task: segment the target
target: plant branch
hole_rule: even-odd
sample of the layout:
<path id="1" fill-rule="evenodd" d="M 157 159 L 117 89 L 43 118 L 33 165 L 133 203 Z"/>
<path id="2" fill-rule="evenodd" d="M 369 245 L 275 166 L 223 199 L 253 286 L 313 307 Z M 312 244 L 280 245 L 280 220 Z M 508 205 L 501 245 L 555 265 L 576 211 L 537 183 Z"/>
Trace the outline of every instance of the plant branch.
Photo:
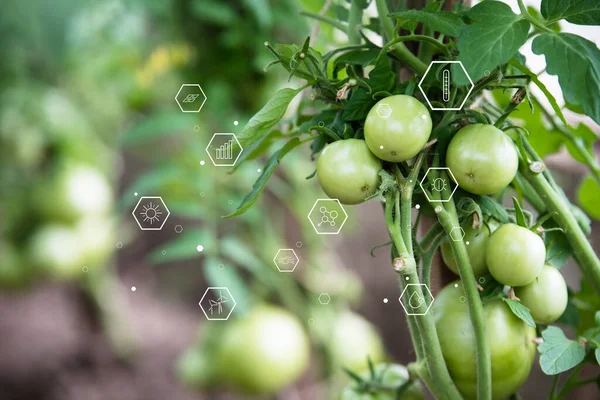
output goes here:
<path id="1" fill-rule="evenodd" d="M 341 22 L 335 19 L 321 14 L 308 11 L 301 11 L 300 14 L 307 17 L 326 23 L 343 32 L 347 32 L 348 28 L 348 25 Z"/>
<path id="2" fill-rule="evenodd" d="M 518 0 L 518 2 L 519 8 L 521 12 L 521 16 L 530 21 L 532 25 L 533 25 L 541 31 L 546 33 L 550 33 L 554 34 L 557 33 L 548 28 L 540 21 L 535 18 L 529 14 L 523 2 L 523 0 Z"/>
<path id="3" fill-rule="evenodd" d="M 361 38 L 358 28 L 362 22 L 362 18 L 363 10 L 359 0 L 352 0 L 350 8 L 348 21 L 347 30 L 348 41 L 349 45 L 353 45 L 360 44 Z"/>

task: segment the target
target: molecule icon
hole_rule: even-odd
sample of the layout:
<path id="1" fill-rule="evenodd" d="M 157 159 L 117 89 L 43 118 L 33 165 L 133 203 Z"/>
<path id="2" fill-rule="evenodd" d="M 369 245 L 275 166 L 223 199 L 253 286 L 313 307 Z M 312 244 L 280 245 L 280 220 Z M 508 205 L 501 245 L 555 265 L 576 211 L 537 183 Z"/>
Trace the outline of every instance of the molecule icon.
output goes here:
<path id="1" fill-rule="evenodd" d="M 319 199 L 315 201 L 308 215 L 308 218 L 317 234 L 338 234 L 341 230 L 348 217 L 348 216 L 338 199 Z"/>
<path id="2" fill-rule="evenodd" d="M 324 206 L 319 207 L 319 211 L 321 214 L 321 220 L 319 224 L 318 223 L 319 228 L 323 223 L 327 223 L 331 226 L 334 227 L 336 223 L 337 222 L 335 222 L 338 216 L 338 212 L 334 210 L 329 210 Z"/>

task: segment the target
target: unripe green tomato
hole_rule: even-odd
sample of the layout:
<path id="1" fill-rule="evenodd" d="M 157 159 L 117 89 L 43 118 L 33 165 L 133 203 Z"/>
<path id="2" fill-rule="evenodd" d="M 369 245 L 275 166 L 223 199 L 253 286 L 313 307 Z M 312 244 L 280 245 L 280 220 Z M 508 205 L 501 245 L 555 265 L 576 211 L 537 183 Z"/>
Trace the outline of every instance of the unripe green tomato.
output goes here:
<path id="1" fill-rule="evenodd" d="M 400 162 L 405 161 L 417 155 L 429 139 L 432 129 L 432 121 L 428 109 L 414 97 L 403 95 L 393 95 L 385 98 L 376 103 L 369 112 L 365 121 L 364 132 L 365 140 L 370 150 L 380 159 L 391 162 Z"/>
<path id="2" fill-rule="evenodd" d="M 98 266 L 108 260 L 113 253 L 116 240 L 113 223 L 106 217 L 102 218 L 94 217 L 88 217 L 82 219 L 75 227 L 81 246 L 83 260 L 86 265 L 94 265 Z"/>
<path id="3" fill-rule="evenodd" d="M 499 224 L 494 220 L 489 220 L 487 224 L 483 224 L 479 230 L 472 228 L 472 220 L 463 226 L 465 235 L 463 241 L 468 244 L 466 247 L 472 269 L 476 277 L 482 276 L 488 272 L 485 256 L 488 241 L 492 232 L 496 230 Z M 447 267 L 456 274 L 459 274 L 457 264 L 453 254 L 451 246 L 449 241 L 445 240 L 441 246 L 441 252 L 443 260 Z"/>
<path id="4" fill-rule="evenodd" d="M 277 392 L 293 382 L 301 376 L 308 366 L 310 354 L 310 347 L 308 338 L 299 320 L 294 315 L 283 309 L 272 306 L 260 306 L 250 312 L 242 318 L 230 321 L 231 326 L 227 328 L 221 341 L 217 359 L 219 375 L 236 389 L 249 394 L 272 394 Z"/>
<path id="5" fill-rule="evenodd" d="M 544 241 L 536 234 L 528 229 L 515 224 L 509 223 L 501 226 L 493 233 L 488 241 L 486 252 L 486 261 L 491 275 L 500 283 L 510 286 L 524 286 L 534 281 L 539 275 L 545 263 L 546 252 Z"/>
<path id="6" fill-rule="evenodd" d="M 492 400 L 501 400 L 516 392 L 528 378 L 535 356 L 536 345 L 534 341 L 536 335 L 535 328 L 531 327 L 514 315 L 500 298 L 483 303 L 486 333 L 491 352 L 492 384 Z M 463 301 L 464 292 L 459 280 L 446 286 L 436 297 L 432 309 L 443 355 L 453 380 L 466 400 L 477 399 L 477 379 L 476 342 L 467 303 Z"/>
<path id="7" fill-rule="evenodd" d="M 357 204 L 362 202 L 377 190 L 379 181 L 379 172 L 382 168 L 381 162 L 372 154 L 364 141 L 356 139 L 348 139 L 336 141 L 327 145 L 323 150 L 317 162 L 317 175 L 322 188 L 329 197 L 337 199 L 344 204 Z"/>
<path id="8" fill-rule="evenodd" d="M 557 320 L 564 312 L 567 306 L 568 295 L 566 282 L 558 269 L 550 265 L 545 265 L 540 274 L 534 281 L 525 286 L 515 288 L 515 295 L 520 299 L 522 304 L 529 308 L 534 321 L 539 324 L 549 324 Z"/>
<path id="9" fill-rule="evenodd" d="M 194 389 L 205 389 L 214 386 L 217 382 L 218 378 L 215 373 L 211 360 L 197 348 L 193 348 L 186 351 L 178 358 L 176 368 L 179 379 L 187 386 Z"/>
<path id="10" fill-rule="evenodd" d="M 382 386 L 395 389 L 380 389 L 372 392 L 365 390 L 354 380 L 345 387 L 341 393 L 340 400 L 397 400 L 396 391 L 399 387 L 407 381 L 409 377 L 408 371 L 404 366 L 396 364 L 378 364 L 374 366 L 375 376 L 380 379 L 379 382 Z M 423 385 L 418 381 L 411 384 L 404 392 L 401 398 L 403 400 L 425 400 Z M 371 374 L 369 370 L 359 374 L 365 381 L 371 380 Z"/>
<path id="11" fill-rule="evenodd" d="M 76 231 L 69 227 L 61 225 L 46 225 L 38 230 L 32 237 L 29 246 L 30 257 L 33 263 L 41 270 L 53 277 L 60 279 L 70 279 L 81 275 L 82 271 L 84 258 L 80 239 Z"/>
<path id="12" fill-rule="evenodd" d="M 515 177 L 518 166 L 518 155 L 515 145 L 505 133 L 492 125 L 478 124 L 473 124 L 460 129 L 449 143 L 446 154 L 446 162 L 461 188 L 474 194 L 487 195 L 495 193 L 505 188 Z"/>
<path id="13" fill-rule="evenodd" d="M 382 341 L 374 326 L 368 321 L 361 316 L 352 312 L 348 311 L 341 314 L 334 323 L 333 330 L 331 334 L 330 350 L 334 361 L 342 367 L 352 371 L 359 372 L 368 368 L 368 357 L 374 363 L 382 362 L 385 358 L 385 353 Z"/>

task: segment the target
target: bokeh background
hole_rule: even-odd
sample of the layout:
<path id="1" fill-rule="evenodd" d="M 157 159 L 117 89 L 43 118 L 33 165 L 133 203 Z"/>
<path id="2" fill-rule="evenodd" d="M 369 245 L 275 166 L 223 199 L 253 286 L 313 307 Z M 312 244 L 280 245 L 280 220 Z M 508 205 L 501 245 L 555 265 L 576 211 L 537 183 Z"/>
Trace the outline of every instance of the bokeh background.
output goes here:
<path id="1" fill-rule="evenodd" d="M 0 14 L 0 340 L 0 399 L 86 400 L 243 399 L 249 396 L 220 386 L 208 391 L 184 362 L 195 356 L 210 364 L 210 337 L 220 337 L 230 322 L 207 321 L 197 304 L 208 286 L 235 286 L 237 304 L 233 320 L 269 302 L 296 316 L 311 339 L 311 363 L 300 379 L 267 399 L 331 399 L 346 379 L 338 367 L 365 368 L 364 354 L 405 364 L 414 359 L 387 249 L 370 250 L 388 240 L 378 202 L 347 208 L 349 218 L 340 236 L 317 236 L 306 217 L 315 199 L 325 197 L 315 180 L 305 180 L 316 169 L 307 149 L 288 156 L 253 209 L 237 219 L 221 219 L 235 209 L 263 168 L 265 159 L 251 159 L 233 175 L 212 166 L 204 150 L 214 132 L 237 132 L 277 89 L 289 85 L 285 71 L 262 69 L 272 60 L 263 42 L 301 43 L 312 32 L 315 46 L 322 51 L 346 43 L 345 35 L 299 14 L 300 10 L 319 12 L 325 2 L 318 0 L 62 0 L 7 1 Z M 141 195 L 161 196 L 172 213 L 161 231 L 140 231 L 130 213 Z M 562 149 L 546 159 L 571 198 L 586 171 Z M 173 99 L 182 83 L 199 83 L 209 99 L 199 114 L 182 114 Z M 521 394 L 526 399 L 545 398 L 552 382 L 536 367 Z M 279 248 L 294 248 L 301 261 L 293 275 L 277 273 L 272 261 Z M 577 290 L 581 277 L 572 262 L 563 269 L 569 285 Z M 434 293 L 452 278 L 438 264 L 433 279 Z M 598 388 L 588 387 L 573 393 L 583 399 L 599 399 Z M 592 27 L 578 33 L 598 43 L 600 34 Z M 544 66 L 525 49 L 531 69 L 538 72 Z M 541 77 L 560 99 L 560 89 L 546 73 Z M 325 306 L 318 301 L 319 294 L 328 292 L 332 301 Z M 594 249 L 600 248 L 600 236 L 592 236 Z"/>

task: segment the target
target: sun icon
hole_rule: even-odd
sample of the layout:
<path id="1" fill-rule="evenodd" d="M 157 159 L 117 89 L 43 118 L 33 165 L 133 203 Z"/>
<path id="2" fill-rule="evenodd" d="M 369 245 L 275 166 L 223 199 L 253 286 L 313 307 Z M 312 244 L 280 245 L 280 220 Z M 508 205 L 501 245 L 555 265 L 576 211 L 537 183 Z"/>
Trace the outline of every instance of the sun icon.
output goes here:
<path id="1" fill-rule="evenodd" d="M 160 218 L 159 216 L 163 214 L 160 210 L 160 206 L 157 204 L 153 204 L 155 203 L 151 202 L 147 205 L 144 205 L 142 211 L 139 213 L 144 217 L 143 222 L 145 222 L 149 221 L 150 224 L 152 224 L 156 221 L 157 222 L 159 222 Z"/>

